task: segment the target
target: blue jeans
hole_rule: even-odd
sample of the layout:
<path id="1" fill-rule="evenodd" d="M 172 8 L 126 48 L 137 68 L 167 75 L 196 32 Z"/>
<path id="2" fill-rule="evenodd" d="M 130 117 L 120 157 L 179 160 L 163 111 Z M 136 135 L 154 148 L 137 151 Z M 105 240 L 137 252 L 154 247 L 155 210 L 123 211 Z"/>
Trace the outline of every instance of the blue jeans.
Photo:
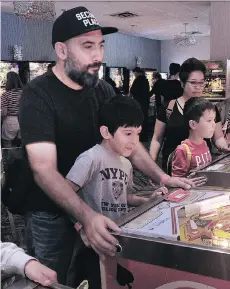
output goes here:
<path id="1" fill-rule="evenodd" d="M 67 284 L 67 276 L 68 270 L 70 266 L 75 244 L 76 243 L 77 233 L 74 228 L 72 223 L 67 217 L 52 213 L 44 212 L 31 212 L 26 214 L 25 218 L 26 222 L 26 242 L 28 253 L 36 258 L 43 264 L 57 272 L 58 281 L 63 284 Z M 68 285 L 71 286 L 72 284 Z"/>
<path id="2" fill-rule="evenodd" d="M 83 243 L 79 234 L 75 230 L 72 223 L 67 217 L 56 214 L 44 212 L 31 212 L 26 214 L 26 240 L 28 253 L 38 259 L 43 264 L 57 272 L 58 279 L 59 283 L 75 288 L 84 280 L 88 280 L 89 286 L 90 289 L 100 289 L 101 285 L 99 259 L 97 254 L 91 249 L 86 247 Z"/>

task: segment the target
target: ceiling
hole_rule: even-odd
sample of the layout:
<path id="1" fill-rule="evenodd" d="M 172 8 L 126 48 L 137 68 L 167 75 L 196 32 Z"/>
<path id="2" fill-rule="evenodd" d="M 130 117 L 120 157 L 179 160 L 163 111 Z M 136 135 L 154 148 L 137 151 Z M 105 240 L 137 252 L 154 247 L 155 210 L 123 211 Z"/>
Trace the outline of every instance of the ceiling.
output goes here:
<path id="1" fill-rule="evenodd" d="M 86 6 L 96 17 L 101 25 L 114 26 L 118 28 L 120 32 L 144 37 L 152 39 L 164 40 L 169 39 L 173 39 L 176 34 L 179 34 L 184 31 L 183 23 L 188 23 L 187 31 L 198 31 L 202 33 L 201 36 L 206 36 L 210 34 L 209 20 L 210 2 L 206 1 L 193 2 L 173 1 L 164 2 L 164 1 L 124 1 L 118 1 L 55 1 L 54 0 L 57 17 L 62 13 L 63 9 L 69 9 L 78 6 Z M 138 14 L 137 17 L 122 19 L 110 16 L 110 14 L 125 12 L 126 11 Z M 13 1 L 1 1 L 1 7 L 3 12 L 8 12 L 13 13 Z"/>

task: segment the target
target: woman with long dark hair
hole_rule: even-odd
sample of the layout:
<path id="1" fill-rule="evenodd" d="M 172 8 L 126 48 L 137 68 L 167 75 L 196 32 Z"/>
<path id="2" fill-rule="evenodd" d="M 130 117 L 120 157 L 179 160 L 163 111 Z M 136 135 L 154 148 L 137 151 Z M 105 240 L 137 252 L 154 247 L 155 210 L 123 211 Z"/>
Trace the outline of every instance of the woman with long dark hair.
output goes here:
<path id="1" fill-rule="evenodd" d="M 176 148 L 180 143 L 188 137 L 189 132 L 188 128 L 184 124 L 183 109 L 186 101 L 193 97 L 202 97 L 203 90 L 205 85 L 205 79 L 206 67 L 202 62 L 194 58 L 189 58 L 182 64 L 179 75 L 182 86 L 184 91 L 182 96 L 169 102 L 168 107 L 164 108 L 158 113 L 153 136 L 150 148 L 150 154 L 155 162 L 157 158 L 162 145 L 162 167 L 166 172 L 168 157 Z M 214 135 L 212 139 L 213 143 L 219 151 L 226 152 L 230 151 L 227 142 L 224 137 L 222 130 L 220 115 L 216 108 L 216 126 Z M 210 140 L 208 140 L 208 144 L 210 145 Z"/>
<path id="2" fill-rule="evenodd" d="M 7 79 L 5 89 L 5 91 L 1 97 L 2 122 L 2 132 L 3 146 L 8 148 L 13 146 L 12 142 L 16 138 L 20 138 L 20 133 L 18 117 L 19 107 L 19 103 L 22 92 L 23 85 L 19 76 L 16 72 L 11 71 L 7 73 Z"/>

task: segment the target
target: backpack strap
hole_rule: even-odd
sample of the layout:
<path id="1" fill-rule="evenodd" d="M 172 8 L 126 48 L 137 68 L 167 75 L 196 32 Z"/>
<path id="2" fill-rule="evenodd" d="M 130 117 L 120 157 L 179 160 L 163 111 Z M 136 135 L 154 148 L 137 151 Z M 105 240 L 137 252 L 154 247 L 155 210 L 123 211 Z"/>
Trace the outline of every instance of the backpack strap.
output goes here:
<path id="1" fill-rule="evenodd" d="M 192 154 L 190 148 L 186 143 L 182 143 L 181 145 L 183 145 L 186 151 L 187 157 L 187 166 L 188 172 L 189 172 L 192 156 Z M 167 174 L 170 175 L 172 174 L 172 161 L 174 157 L 175 153 L 175 149 L 169 156 L 167 162 Z"/>
<path id="2" fill-rule="evenodd" d="M 174 106 L 176 102 L 176 100 L 174 99 L 170 101 L 166 110 L 166 115 L 167 121 L 168 121 L 172 113 Z"/>
<path id="3" fill-rule="evenodd" d="M 190 148 L 186 143 L 182 143 L 182 144 L 184 147 L 186 151 L 187 155 L 187 167 L 189 173 L 190 163 L 191 165 L 192 154 Z"/>

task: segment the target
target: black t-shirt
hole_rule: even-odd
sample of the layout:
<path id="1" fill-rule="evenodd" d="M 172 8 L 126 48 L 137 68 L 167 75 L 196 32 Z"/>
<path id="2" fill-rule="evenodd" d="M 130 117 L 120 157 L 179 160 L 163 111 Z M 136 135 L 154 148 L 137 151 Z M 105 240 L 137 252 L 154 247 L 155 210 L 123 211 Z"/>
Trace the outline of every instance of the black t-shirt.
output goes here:
<path id="1" fill-rule="evenodd" d="M 136 78 L 135 79 L 130 90 L 131 93 L 134 99 L 139 102 L 139 103 L 142 108 L 149 105 L 149 101 L 150 97 L 149 92 L 149 83 L 145 75 L 141 75 Z"/>
<path id="2" fill-rule="evenodd" d="M 114 96 L 114 91 L 111 86 L 101 79 L 96 89 L 90 88 L 84 88 L 80 90 L 73 90 L 62 83 L 51 71 L 31 81 L 24 89 L 20 105 L 20 123 L 22 142 L 23 146 L 37 142 L 51 142 L 56 144 L 57 154 L 57 163 L 59 172 L 65 177 L 79 155 L 93 146 L 99 141 L 98 110 L 104 100 Z M 55 203 L 33 182 L 30 194 L 27 198 L 26 206 L 28 211 L 57 211 L 59 210 Z"/>
<path id="3" fill-rule="evenodd" d="M 175 150 L 178 145 L 180 145 L 183 140 L 187 139 L 189 135 L 189 131 L 187 127 L 185 126 L 184 121 L 184 117 L 179 111 L 177 103 L 175 103 L 171 114 L 168 120 L 167 119 L 166 112 L 166 108 L 161 107 L 157 116 L 157 119 L 162 122 L 166 123 L 165 138 L 162 150 L 162 155 L 164 160 L 167 160 L 169 155 Z M 220 120 L 220 115 L 218 110 L 216 107 L 216 123 L 221 121 Z M 210 144 L 211 146 L 210 140 L 206 140 L 210 148 Z"/>
<path id="4" fill-rule="evenodd" d="M 154 93 L 155 95 L 156 106 L 159 107 L 161 104 L 161 96 L 163 95 L 163 91 L 164 85 L 166 81 L 165 79 L 160 79 L 155 82 L 153 87 L 151 91 L 150 92 L 150 98 Z"/>
<path id="5" fill-rule="evenodd" d="M 176 99 L 183 95 L 183 89 L 181 85 L 180 81 L 175 79 L 176 80 L 166 80 L 164 83 L 162 90 L 162 94 L 164 98 L 164 102 L 167 103 L 172 100 L 175 99 Z"/>

